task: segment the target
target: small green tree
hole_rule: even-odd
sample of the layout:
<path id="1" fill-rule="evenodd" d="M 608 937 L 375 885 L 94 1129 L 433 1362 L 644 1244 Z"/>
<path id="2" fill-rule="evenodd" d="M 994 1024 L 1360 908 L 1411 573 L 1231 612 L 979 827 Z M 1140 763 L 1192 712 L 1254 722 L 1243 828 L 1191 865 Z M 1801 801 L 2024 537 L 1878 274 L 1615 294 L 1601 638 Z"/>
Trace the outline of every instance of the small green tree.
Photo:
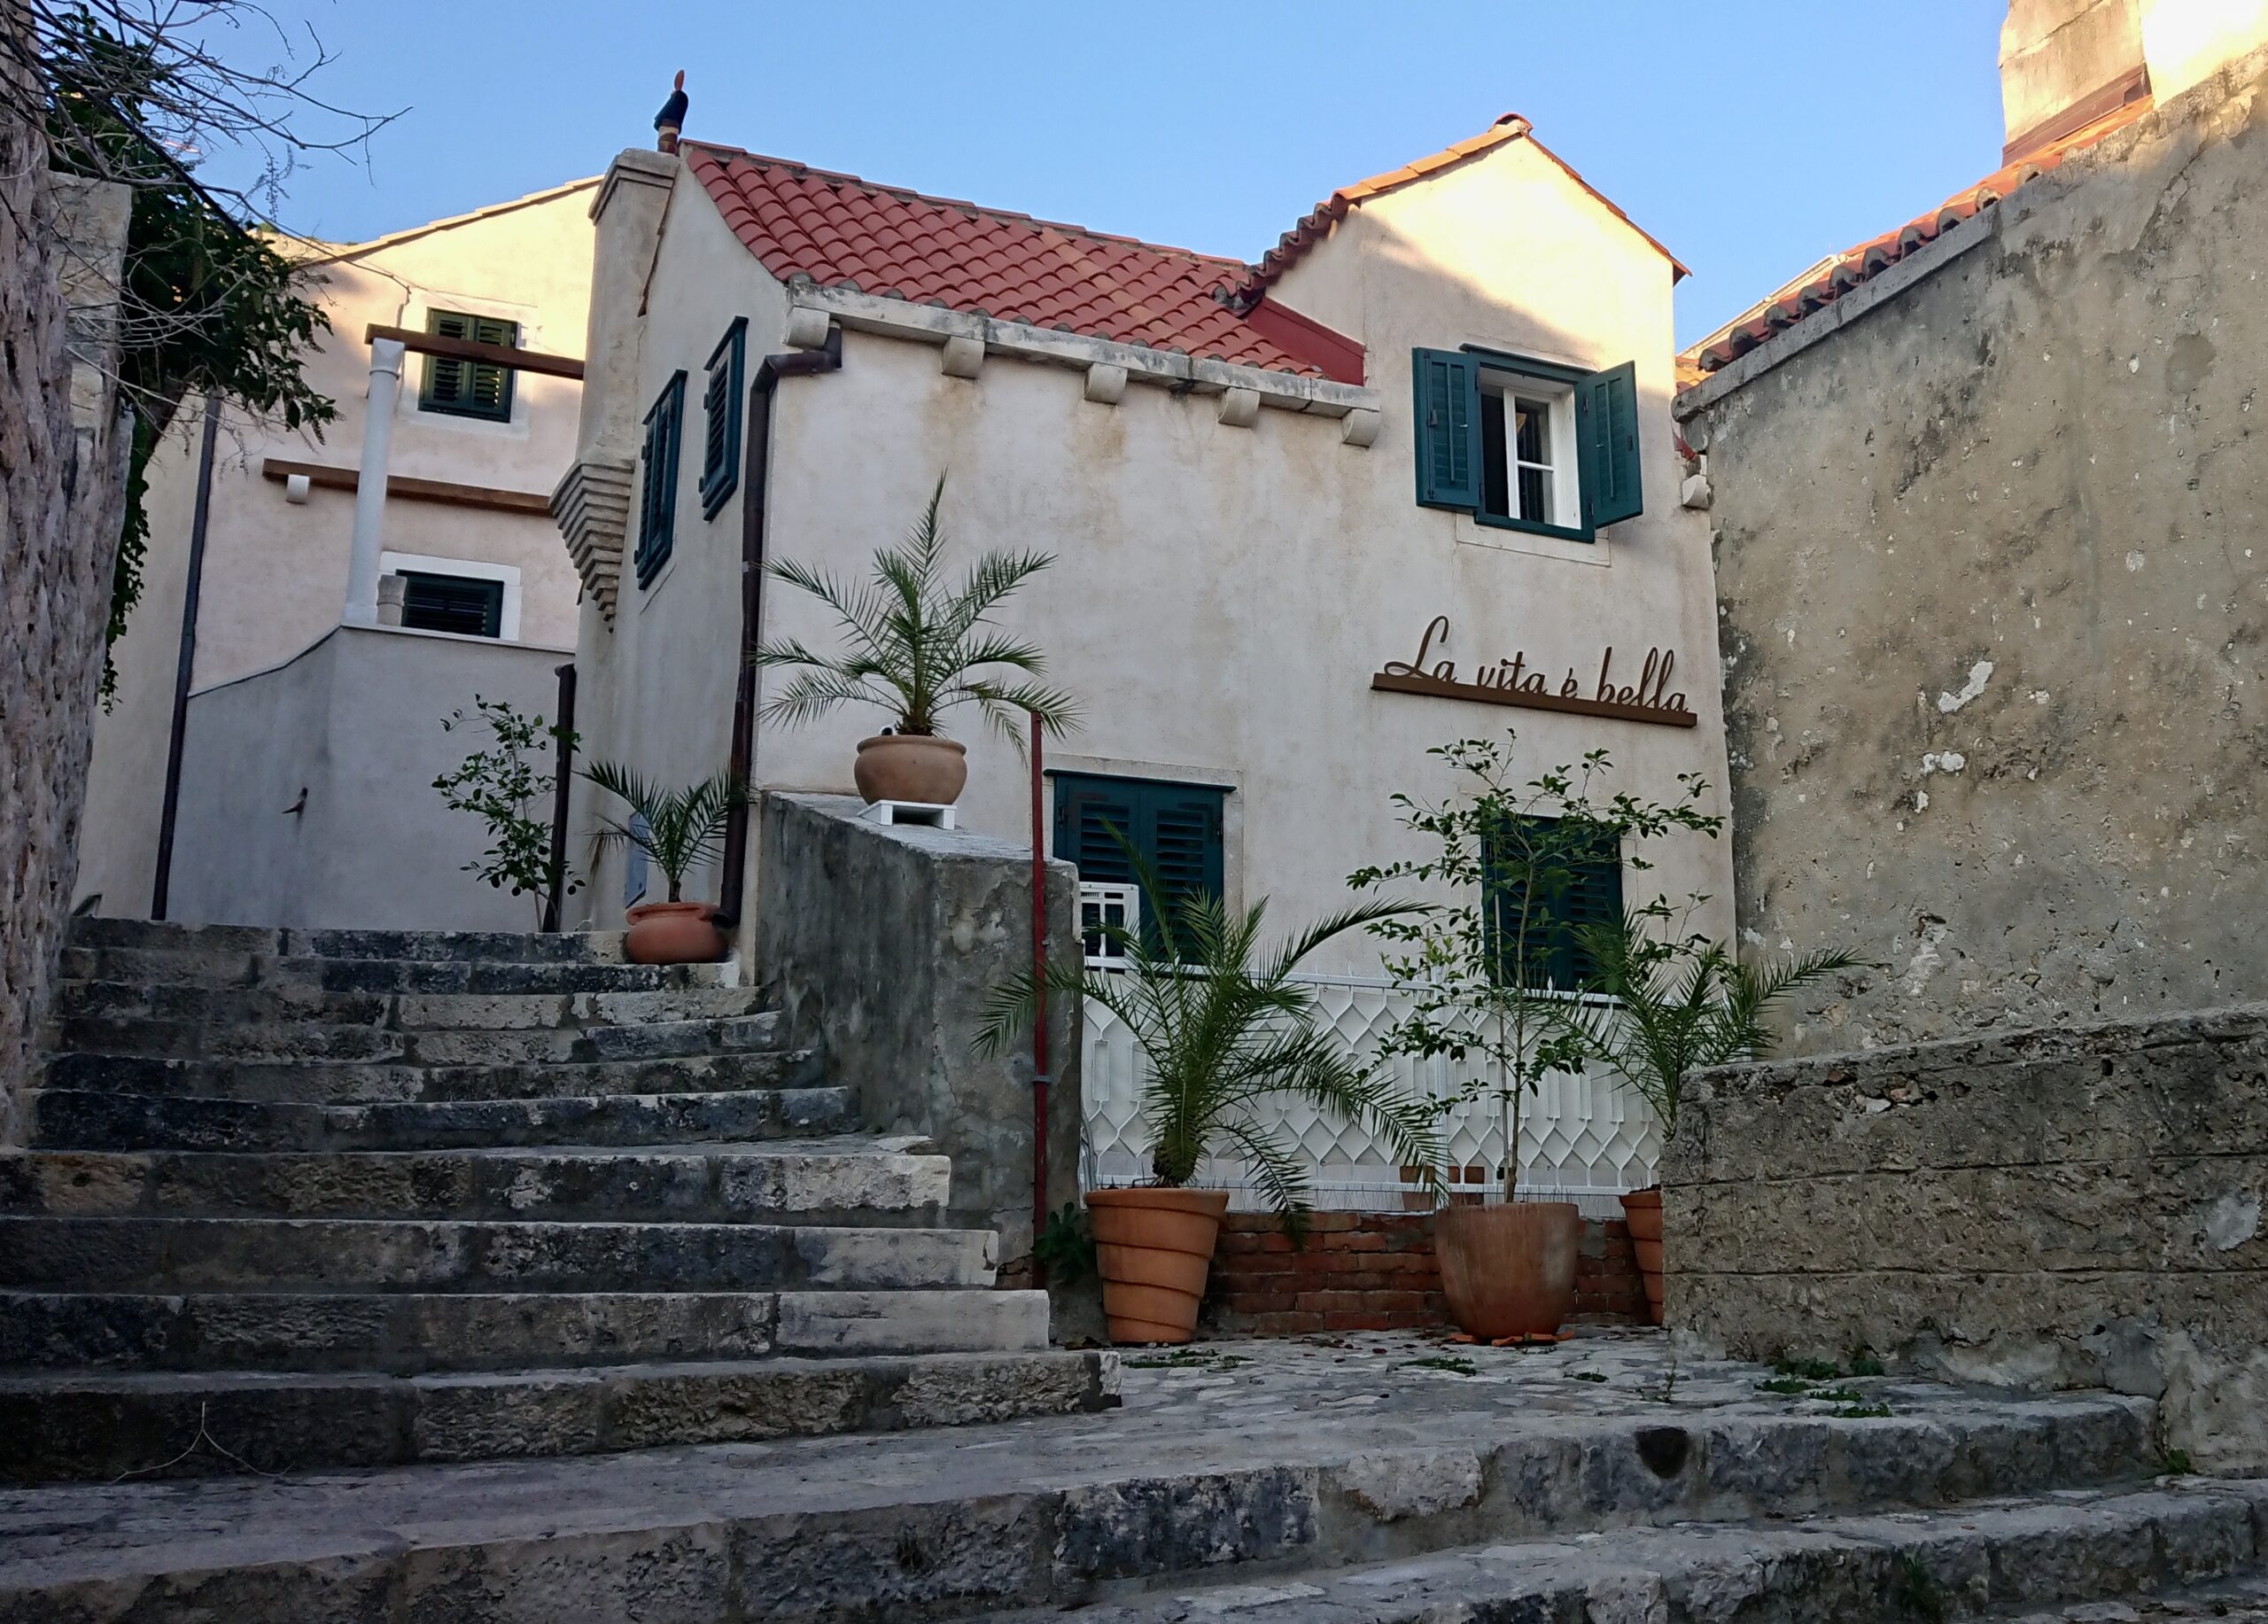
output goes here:
<path id="1" fill-rule="evenodd" d="M 579 735 L 547 723 L 543 716 L 524 714 L 506 702 L 490 702 L 476 694 L 471 718 L 460 708 L 441 721 L 445 732 L 468 727 L 485 730 L 489 742 L 469 754 L 457 768 L 432 781 L 450 810 L 471 813 L 483 819 L 491 842 L 480 857 L 462 868 L 480 881 L 516 896 L 533 894 L 540 923 L 546 895 L 556 877 L 563 898 L 579 890 L 581 882 L 564 867 L 553 869 L 548 809 L 557 788 L 556 767 L 540 758 L 544 749 L 574 750 Z"/>
<path id="2" fill-rule="evenodd" d="M 1031 1027 L 1041 987 L 1095 1000 L 1126 1025 L 1146 1063 L 1142 1110 L 1153 1133 L 1152 1180 L 1161 1186 L 1187 1185 L 1206 1157 L 1230 1145 L 1243 1154 L 1285 1226 L 1296 1232 L 1309 1207 L 1306 1169 L 1254 1109 L 1270 1098 L 1293 1094 L 1340 1119 L 1366 1126 L 1387 1142 L 1405 1163 L 1432 1167 L 1438 1156 L 1426 1107 L 1402 1096 L 1376 1062 L 1361 1060 L 1318 1021 L 1314 991 L 1294 977 L 1300 963 L 1336 936 L 1410 913 L 1411 905 L 1384 900 L 1346 909 L 1276 944 L 1263 946 L 1264 900 L 1239 912 L 1204 890 L 1170 890 L 1122 835 L 1118 835 L 1147 896 L 1162 899 L 1153 919 L 1136 930 L 1108 923 L 1100 928 L 1126 962 L 1122 972 L 1063 965 L 1020 971 L 988 997 L 977 1040 L 979 1053 L 1001 1054 Z"/>
<path id="3" fill-rule="evenodd" d="M 1409 1006 L 1380 1038 L 1381 1052 L 1476 1065 L 1436 1107 L 1442 1111 L 1487 1095 L 1495 1096 L 1504 1139 L 1503 1197 L 1516 1200 L 1526 1100 L 1550 1071 L 1580 1069 L 1584 1050 L 1565 1018 L 1587 986 L 1555 984 L 1554 967 L 1565 965 L 1574 922 L 1565 916 L 1567 901 L 1603 855 L 1619 857 L 1637 871 L 1651 866 L 1638 844 L 1678 829 L 1716 835 L 1724 820 L 1698 810 L 1706 785 L 1695 774 L 1679 774 L 1680 798 L 1665 804 L 1604 790 L 1600 781 L 1612 770 L 1608 752 L 1598 750 L 1520 784 L 1513 781 L 1510 730 L 1503 740 L 1465 739 L 1429 750 L 1458 775 L 1458 789 L 1438 803 L 1394 795 L 1404 827 L 1433 843 L 1432 856 L 1363 868 L 1348 877 L 1357 890 L 1401 882 L 1447 890 L 1453 900 L 1424 914 L 1379 919 L 1369 929 L 1386 944 L 1386 965 Z"/>
<path id="4" fill-rule="evenodd" d="M 1797 991 L 1835 975 L 1875 967 L 1845 952 L 1833 950 L 1744 962 L 1722 945 L 1685 927 L 1705 897 L 1696 893 L 1677 911 L 1663 897 L 1611 920 L 1578 928 L 1612 1005 L 1583 1006 L 1568 1011 L 1567 1028 L 1582 1058 L 1605 1064 L 1654 1109 L 1666 1138 L 1674 1134 L 1685 1083 L 1692 1071 L 1768 1053 L 1777 1040 L 1767 1014 Z"/>
<path id="5" fill-rule="evenodd" d="M 773 577 L 817 598 L 836 615 L 846 641 L 843 652 L 824 655 L 791 638 L 765 642 L 750 656 L 756 664 L 796 672 L 764 705 L 765 717 L 792 725 L 809 721 L 845 703 L 873 703 L 886 711 L 897 733 L 937 735 L 944 711 L 971 703 L 1020 750 L 1028 713 L 1054 734 L 1076 727 L 1081 709 L 1072 695 L 1044 683 L 1046 658 L 1037 645 L 998 631 L 989 618 L 1001 602 L 1055 561 L 1050 553 L 992 551 L 980 556 L 957 587 L 940 580 L 945 541 L 939 517 L 944 476 L 905 544 L 876 552 L 870 580 L 853 584 L 792 560 L 777 560 L 767 567 Z"/>
<path id="6" fill-rule="evenodd" d="M 726 771 L 693 786 L 668 788 L 615 763 L 596 763 L 583 774 L 590 782 L 624 801 L 633 816 L 620 820 L 602 815 L 594 851 L 626 844 L 644 852 L 665 876 L 668 903 L 681 902 L 683 881 L 694 866 L 718 857 L 730 812 L 750 799 L 746 786 Z"/>

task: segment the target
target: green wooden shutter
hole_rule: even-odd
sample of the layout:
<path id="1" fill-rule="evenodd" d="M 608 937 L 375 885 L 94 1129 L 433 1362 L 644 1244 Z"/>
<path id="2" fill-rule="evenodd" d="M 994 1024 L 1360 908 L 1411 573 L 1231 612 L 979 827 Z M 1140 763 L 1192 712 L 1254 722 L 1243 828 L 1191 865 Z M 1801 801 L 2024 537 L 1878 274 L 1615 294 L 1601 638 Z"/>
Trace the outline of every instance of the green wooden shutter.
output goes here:
<path id="1" fill-rule="evenodd" d="M 1643 486 L 1634 361 L 1581 378 L 1575 386 L 1580 474 L 1586 523 L 1593 528 L 1637 517 L 1643 510 Z"/>
<path id="2" fill-rule="evenodd" d="M 1610 829 L 1597 829 L 1590 855 L 1572 867 L 1556 909 L 1562 940 L 1555 944 L 1555 984 L 1566 989 L 1595 990 L 1600 978 L 1596 958 L 1583 941 L 1580 932 L 1586 927 L 1610 925 L 1620 920 L 1624 909 L 1623 871 L 1618 840 Z"/>
<path id="3" fill-rule="evenodd" d="M 449 356 L 428 355 L 420 400 L 420 409 L 507 422 L 511 417 L 515 369 Z M 436 336 L 513 347 L 518 346 L 519 331 L 517 322 L 447 311 L 433 311 L 429 314 L 429 330 Z"/>
<path id="4" fill-rule="evenodd" d="M 1083 881 L 1138 886 L 1145 934 L 1153 931 L 1161 912 L 1192 892 L 1221 896 L 1224 882 L 1223 789 L 1098 775 L 1059 774 L 1054 779 L 1054 851 L 1077 866 Z M 1155 896 L 1140 881 L 1134 864 L 1112 832 L 1115 828 L 1150 866 L 1165 895 Z"/>
<path id="5" fill-rule="evenodd" d="M 1622 866 L 1619 839 L 1611 829 L 1598 828 L 1587 845 L 1546 864 L 1526 864 L 1518 856 L 1522 831 L 1535 837 L 1555 820 L 1520 815 L 1511 820 L 1519 829 L 1482 840 L 1484 921 L 1498 981 L 1509 983 L 1521 959 L 1518 950 L 1524 925 L 1527 985 L 1566 991 L 1588 990 L 1597 982 L 1597 966 L 1578 935 L 1578 928 L 1619 919 L 1624 906 Z"/>
<path id="6" fill-rule="evenodd" d="M 1417 500 L 1421 505 L 1472 509 L 1480 500 L 1479 395 L 1477 367 L 1472 357 L 1458 352 L 1419 349 L 1413 352 L 1413 435 L 1416 450 Z"/>
<path id="7" fill-rule="evenodd" d="M 709 359 L 703 400 L 704 413 L 703 459 L 700 489 L 705 519 L 712 519 L 737 489 L 742 435 L 746 318 L 736 318 Z"/>
<path id="8" fill-rule="evenodd" d="M 687 374 L 681 370 L 675 373 L 647 416 L 641 498 L 639 538 L 634 561 L 638 582 L 641 588 L 650 584 L 670 556 L 673 548 L 674 502 L 679 478 L 680 431 Z"/>

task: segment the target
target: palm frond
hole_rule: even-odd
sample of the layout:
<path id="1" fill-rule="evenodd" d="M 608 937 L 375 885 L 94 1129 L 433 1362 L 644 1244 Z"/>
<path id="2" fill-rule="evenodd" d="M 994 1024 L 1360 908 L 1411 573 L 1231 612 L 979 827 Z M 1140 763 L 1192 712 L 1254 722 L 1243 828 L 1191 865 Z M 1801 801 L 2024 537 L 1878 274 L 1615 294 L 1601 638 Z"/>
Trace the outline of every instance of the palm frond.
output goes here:
<path id="1" fill-rule="evenodd" d="M 666 876 L 668 901 L 680 901 L 685 876 L 695 867 L 720 857 L 725 829 L 732 811 L 750 799 L 746 786 L 726 771 L 691 786 L 666 787 L 617 763 L 601 761 L 584 770 L 584 778 L 625 804 L 633 816 L 623 820 L 602 814 L 594 845 L 600 849 L 625 843 L 642 851 Z"/>

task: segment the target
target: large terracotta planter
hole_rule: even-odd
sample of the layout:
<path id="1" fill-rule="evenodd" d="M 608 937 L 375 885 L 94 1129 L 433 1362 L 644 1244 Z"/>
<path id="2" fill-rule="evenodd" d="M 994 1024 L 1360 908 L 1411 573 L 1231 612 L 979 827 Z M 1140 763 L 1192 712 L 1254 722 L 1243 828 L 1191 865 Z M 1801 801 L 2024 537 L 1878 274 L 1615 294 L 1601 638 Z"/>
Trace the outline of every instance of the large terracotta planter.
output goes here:
<path id="1" fill-rule="evenodd" d="M 1661 1192 L 1658 1185 L 1625 1194 L 1620 1198 L 1632 1241 L 1651 1322 L 1658 1325 L 1664 1321 L 1662 1225 Z"/>
<path id="2" fill-rule="evenodd" d="M 1573 1306 L 1582 1219 L 1574 1202 L 1516 1201 L 1489 1205 L 1453 1205 L 1440 1210 L 1435 1218 L 1435 1246 L 1444 1294 L 1453 1317 L 1465 1332 L 1482 1340 L 1556 1333 Z"/>
<path id="3" fill-rule="evenodd" d="M 704 903 L 662 902 L 630 907 L 625 952 L 630 962 L 650 965 L 711 962 L 724 958 L 727 944 L 724 933 L 713 923 L 715 905 Z"/>
<path id="4" fill-rule="evenodd" d="M 966 785 L 967 772 L 964 746 L 953 741 L 932 735 L 887 734 L 861 740 L 854 765 L 855 784 L 866 802 L 890 801 L 943 805 L 953 804 Z"/>
<path id="5" fill-rule="evenodd" d="M 1191 1339 L 1229 1195 L 1227 1191 L 1145 1186 L 1089 1191 L 1086 1199 L 1096 1247 L 1108 1331 L 1114 1343 L 1184 1343 Z"/>

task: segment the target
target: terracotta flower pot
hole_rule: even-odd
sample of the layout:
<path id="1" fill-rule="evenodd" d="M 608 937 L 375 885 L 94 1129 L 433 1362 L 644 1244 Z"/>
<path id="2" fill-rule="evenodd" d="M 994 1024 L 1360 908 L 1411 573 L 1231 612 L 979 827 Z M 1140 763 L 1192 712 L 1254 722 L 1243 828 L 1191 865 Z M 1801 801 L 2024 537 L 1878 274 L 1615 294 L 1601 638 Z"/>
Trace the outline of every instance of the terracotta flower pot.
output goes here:
<path id="1" fill-rule="evenodd" d="M 631 962 L 649 965 L 711 962 L 724 958 L 728 944 L 723 932 L 712 922 L 716 905 L 704 903 L 666 902 L 640 905 L 627 910 L 629 928 L 625 944 L 625 955 Z"/>
<path id="2" fill-rule="evenodd" d="M 1434 1238 L 1443 1290 L 1452 1315 L 1464 1331 L 1482 1340 L 1557 1333 L 1573 1305 L 1582 1219 L 1574 1202 L 1516 1201 L 1482 1206 L 1453 1205 L 1437 1213 Z"/>
<path id="3" fill-rule="evenodd" d="M 1651 1322 L 1657 1325 L 1663 1324 L 1663 1264 L 1661 1193 L 1658 1186 L 1626 1193 L 1620 1198 L 1632 1241 Z"/>
<path id="4" fill-rule="evenodd" d="M 967 774 L 965 748 L 957 742 L 932 735 L 893 734 L 870 737 L 858 742 L 853 776 L 859 793 L 868 804 L 884 800 L 947 806 L 956 801 L 966 784 Z"/>
<path id="5" fill-rule="evenodd" d="M 1184 1343 L 1191 1339 L 1229 1195 L 1228 1191 L 1146 1186 L 1090 1191 L 1087 1195 L 1109 1334 L 1115 1343 Z"/>

